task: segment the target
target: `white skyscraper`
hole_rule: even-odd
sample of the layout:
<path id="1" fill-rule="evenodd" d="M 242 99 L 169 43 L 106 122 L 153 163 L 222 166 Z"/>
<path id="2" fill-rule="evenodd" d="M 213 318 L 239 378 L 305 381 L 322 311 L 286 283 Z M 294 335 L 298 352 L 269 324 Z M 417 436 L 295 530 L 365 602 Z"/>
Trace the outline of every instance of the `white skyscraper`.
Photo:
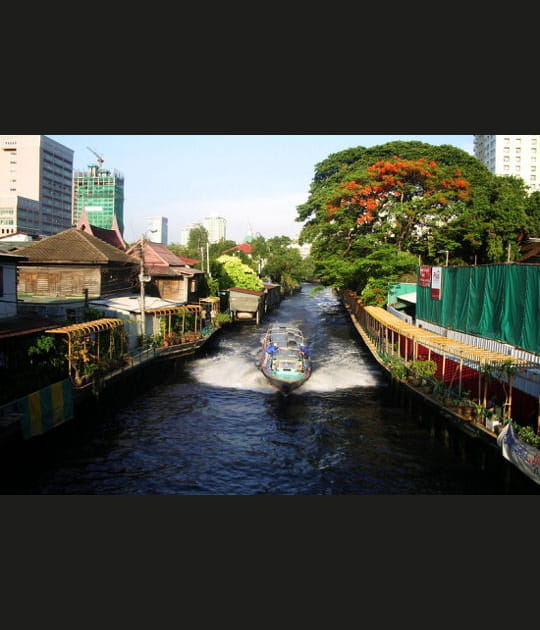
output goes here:
<path id="1" fill-rule="evenodd" d="M 204 226 L 208 232 L 209 243 L 216 243 L 222 239 L 226 239 L 226 219 L 215 214 L 212 215 L 204 219 Z"/>
<path id="2" fill-rule="evenodd" d="M 147 238 L 150 241 L 166 245 L 168 244 L 168 220 L 166 217 L 156 216 L 154 217 L 147 217 L 148 224 L 148 228 L 146 232 Z"/>
<path id="3" fill-rule="evenodd" d="M 196 223 L 187 224 L 182 227 L 180 235 L 180 244 L 187 247 L 189 240 L 189 236 L 192 229 L 197 228 L 203 227 L 201 223 L 195 222 Z"/>
<path id="4" fill-rule="evenodd" d="M 52 235 L 72 227 L 73 151 L 43 135 L 0 135 L 0 236 L 18 232 L 23 232 L 33 235 Z"/>
<path id="5" fill-rule="evenodd" d="M 497 175 L 509 175 L 520 177 L 529 188 L 529 194 L 540 189 L 540 181 L 537 170 L 538 163 L 537 159 L 540 146 L 540 135 L 516 135 L 503 134 L 499 135 L 474 135 L 474 155 L 485 164 L 490 171 Z"/>

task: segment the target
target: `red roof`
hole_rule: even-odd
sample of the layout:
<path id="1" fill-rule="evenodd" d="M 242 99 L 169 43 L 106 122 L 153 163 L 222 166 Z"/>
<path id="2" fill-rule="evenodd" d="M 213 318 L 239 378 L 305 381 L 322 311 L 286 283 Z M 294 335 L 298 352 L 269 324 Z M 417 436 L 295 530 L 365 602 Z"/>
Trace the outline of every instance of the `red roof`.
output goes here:
<path id="1" fill-rule="evenodd" d="M 249 255 L 252 253 L 252 248 L 251 244 L 247 243 L 242 243 L 226 250 L 221 253 L 225 254 L 232 251 L 237 250 L 241 251 Z"/>

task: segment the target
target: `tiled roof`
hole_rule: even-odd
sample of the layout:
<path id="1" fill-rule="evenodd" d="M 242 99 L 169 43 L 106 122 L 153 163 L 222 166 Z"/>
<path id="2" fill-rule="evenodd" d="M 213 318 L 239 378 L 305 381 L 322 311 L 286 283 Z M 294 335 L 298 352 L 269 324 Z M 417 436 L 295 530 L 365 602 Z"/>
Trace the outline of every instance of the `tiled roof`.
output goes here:
<path id="1" fill-rule="evenodd" d="M 241 251 L 247 254 L 251 254 L 252 252 L 252 246 L 248 243 L 242 243 L 228 249 L 222 252 L 222 254 L 226 254 L 229 252 L 236 250 Z"/>
<path id="2" fill-rule="evenodd" d="M 165 265 L 173 267 L 178 266 L 184 267 L 185 265 L 198 263 L 198 261 L 193 259 L 177 257 L 166 245 L 146 240 L 144 242 L 144 255 L 145 265 Z M 127 249 L 127 253 L 140 259 L 140 250 L 141 242 L 139 241 Z"/>
<path id="3" fill-rule="evenodd" d="M 138 262 L 136 258 L 128 255 L 116 247 L 105 242 L 98 237 L 76 228 L 71 228 L 62 232 L 25 245 L 21 252 L 27 259 L 23 264 L 47 263 L 64 264 L 107 264 L 112 262 L 122 264 L 133 264 Z"/>

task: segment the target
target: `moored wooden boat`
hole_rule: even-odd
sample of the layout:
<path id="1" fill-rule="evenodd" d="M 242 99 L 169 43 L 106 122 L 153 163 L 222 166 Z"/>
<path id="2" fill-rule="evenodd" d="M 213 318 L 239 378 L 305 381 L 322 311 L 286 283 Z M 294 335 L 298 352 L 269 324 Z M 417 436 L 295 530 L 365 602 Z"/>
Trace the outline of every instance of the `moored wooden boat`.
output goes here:
<path id="1" fill-rule="evenodd" d="M 272 386 L 286 394 L 298 388 L 309 379 L 312 372 L 311 358 L 302 333 L 298 328 L 276 324 L 268 329 L 262 340 L 262 352 L 260 364 L 261 370 Z"/>

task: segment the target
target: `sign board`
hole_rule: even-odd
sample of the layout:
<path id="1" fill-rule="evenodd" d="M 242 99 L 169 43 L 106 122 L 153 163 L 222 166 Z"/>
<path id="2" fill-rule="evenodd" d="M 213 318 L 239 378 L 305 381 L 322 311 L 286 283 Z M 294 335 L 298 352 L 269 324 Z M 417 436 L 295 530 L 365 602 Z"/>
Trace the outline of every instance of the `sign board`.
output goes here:
<path id="1" fill-rule="evenodd" d="M 429 287 L 431 283 L 431 266 L 420 266 L 419 273 L 419 286 Z"/>
<path id="2" fill-rule="evenodd" d="M 442 267 L 433 267 L 431 277 L 431 298 L 435 300 L 441 300 L 442 271 Z"/>

